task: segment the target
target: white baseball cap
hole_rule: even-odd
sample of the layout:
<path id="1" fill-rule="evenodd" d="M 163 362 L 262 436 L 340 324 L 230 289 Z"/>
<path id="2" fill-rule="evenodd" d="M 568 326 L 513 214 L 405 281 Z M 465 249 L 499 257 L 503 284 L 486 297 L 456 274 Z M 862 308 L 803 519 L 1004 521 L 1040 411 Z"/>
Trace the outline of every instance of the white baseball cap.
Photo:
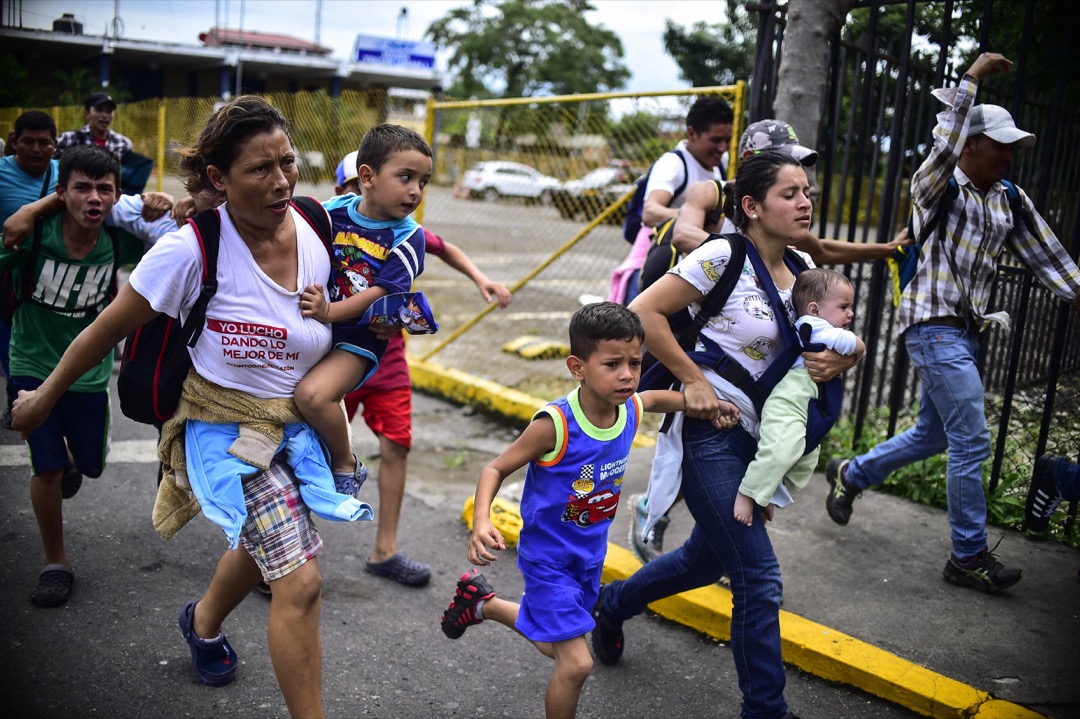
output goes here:
<path id="1" fill-rule="evenodd" d="M 971 117 L 969 136 L 983 134 L 1000 143 L 1007 144 L 1015 144 L 1023 148 L 1028 148 L 1034 145 L 1036 141 L 1036 135 L 1017 128 L 1011 114 L 1003 107 L 991 104 L 981 104 L 974 107 Z"/>
<path id="2" fill-rule="evenodd" d="M 335 172 L 338 186 L 343 187 L 345 183 L 351 180 L 356 180 L 358 176 L 357 160 L 358 156 L 358 151 L 353 151 L 344 157 L 337 167 Z"/>

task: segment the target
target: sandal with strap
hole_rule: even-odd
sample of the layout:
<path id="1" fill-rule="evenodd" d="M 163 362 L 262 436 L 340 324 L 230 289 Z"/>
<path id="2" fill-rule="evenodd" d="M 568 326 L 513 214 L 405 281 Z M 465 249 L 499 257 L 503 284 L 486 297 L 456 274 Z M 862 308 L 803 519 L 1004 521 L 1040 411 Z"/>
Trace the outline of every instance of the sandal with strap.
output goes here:
<path id="1" fill-rule="evenodd" d="M 367 478 L 368 472 L 364 463 L 353 453 L 355 464 L 355 470 L 351 473 L 332 473 L 335 489 L 337 493 L 350 496 L 357 498 L 360 490 Z"/>
<path id="2" fill-rule="evenodd" d="M 432 572 L 429 565 L 412 560 L 400 551 L 381 563 L 366 562 L 366 571 L 377 576 L 389 578 L 408 586 L 420 586 L 426 584 L 430 579 Z"/>
<path id="3" fill-rule="evenodd" d="M 45 566 L 40 572 L 37 584 L 31 594 L 31 603 L 38 607 L 51 608 L 60 606 L 68 601 L 74 582 L 74 572 L 68 565 L 54 563 Z"/>
<path id="4" fill-rule="evenodd" d="M 182 635 L 189 645 L 192 659 L 192 666 L 198 679 L 202 684 L 215 687 L 226 685 L 234 680 L 237 667 L 237 655 L 222 632 L 217 637 L 209 640 L 199 637 L 194 630 L 194 613 L 198 600 L 189 603 L 181 608 L 178 618 L 178 624 Z"/>

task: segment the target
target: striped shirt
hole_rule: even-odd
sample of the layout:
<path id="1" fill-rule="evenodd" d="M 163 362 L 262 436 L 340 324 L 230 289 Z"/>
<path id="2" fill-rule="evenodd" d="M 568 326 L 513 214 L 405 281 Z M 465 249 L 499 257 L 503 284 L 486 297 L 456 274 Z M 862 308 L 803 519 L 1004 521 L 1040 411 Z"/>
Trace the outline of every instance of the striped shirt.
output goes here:
<path id="1" fill-rule="evenodd" d="M 1003 183 L 995 182 L 984 196 L 957 165 L 966 141 L 978 83 L 966 74 L 957 88 L 936 89 L 933 94 L 949 108 L 938 114 L 932 151 L 912 177 L 913 223 L 916 238 L 937 212 L 950 178 L 956 177 L 960 194 L 943 218 L 944 239 L 940 225 L 924 243 L 922 261 L 899 301 L 897 317 L 901 331 L 919 322 L 942 317 L 961 317 L 983 330 L 989 321 L 1009 325 L 1005 312 L 987 313 L 999 255 L 1006 246 L 1035 277 L 1058 297 L 1071 303 L 1080 289 L 1080 271 L 1022 189 L 1017 188 L 1022 202 L 1035 221 L 1038 236 L 1032 236 L 1022 218 L 1013 218 Z"/>

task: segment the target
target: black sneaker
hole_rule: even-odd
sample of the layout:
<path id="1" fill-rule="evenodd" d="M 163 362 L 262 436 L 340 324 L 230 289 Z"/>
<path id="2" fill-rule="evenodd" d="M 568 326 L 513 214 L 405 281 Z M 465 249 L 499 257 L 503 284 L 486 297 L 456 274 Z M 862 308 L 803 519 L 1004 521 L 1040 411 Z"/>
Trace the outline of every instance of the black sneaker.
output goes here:
<path id="1" fill-rule="evenodd" d="M 1030 486 L 1025 505 L 1025 523 L 1028 530 L 1035 532 L 1044 533 L 1048 531 L 1051 518 L 1055 510 L 1062 500 L 1062 496 L 1057 487 L 1054 471 L 1059 463 L 1059 458 L 1044 453 L 1035 460 Z"/>
<path id="2" fill-rule="evenodd" d="M 459 579 L 455 596 L 448 608 L 441 617 L 441 627 L 444 634 L 451 639 L 460 638 L 468 627 L 484 621 L 476 614 L 477 603 L 495 597 L 495 592 L 484 576 L 475 569 L 470 569 Z"/>
<path id="3" fill-rule="evenodd" d="M 862 493 L 847 483 L 844 478 L 850 459 L 833 458 L 828 461 L 826 468 L 826 478 L 830 485 L 830 491 L 826 498 L 826 505 L 827 513 L 834 522 L 841 525 L 848 525 L 853 509 L 853 502 Z"/>
<path id="4" fill-rule="evenodd" d="M 990 593 L 1001 591 L 1017 584 L 1023 576 L 1022 570 L 1006 568 L 996 557 L 989 548 L 984 548 L 978 555 L 962 562 L 951 554 L 943 572 L 945 580 L 957 586 L 968 586 Z"/>
<path id="5" fill-rule="evenodd" d="M 68 468 L 63 475 L 61 481 L 61 493 L 63 499 L 69 499 L 76 495 L 81 487 L 83 480 L 83 474 L 73 466 Z"/>
<path id="6" fill-rule="evenodd" d="M 622 622 L 609 618 L 603 613 L 602 600 L 606 586 L 601 586 L 598 598 L 591 613 L 596 624 L 591 635 L 591 643 L 596 657 L 602 664 L 609 665 L 617 664 L 622 655 L 624 647 L 624 636 L 622 628 Z"/>

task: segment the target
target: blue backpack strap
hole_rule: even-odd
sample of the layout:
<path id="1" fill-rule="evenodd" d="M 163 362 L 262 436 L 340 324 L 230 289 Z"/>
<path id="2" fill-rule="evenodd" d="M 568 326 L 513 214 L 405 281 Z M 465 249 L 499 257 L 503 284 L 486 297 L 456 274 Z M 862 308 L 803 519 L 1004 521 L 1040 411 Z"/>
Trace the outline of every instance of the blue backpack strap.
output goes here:
<path id="1" fill-rule="evenodd" d="M 1018 217 L 1023 222 L 1030 235 L 1036 239 L 1039 235 L 1037 225 L 1034 218 L 1025 206 L 1022 200 L 1018 189 L 1015 184 L 1008 180 L 1002 179 L 1001 182 L 1005 188 L 1006 192 L 1006 196 L 1009 203 L 1013 218 L 1014 228 Z"/>

